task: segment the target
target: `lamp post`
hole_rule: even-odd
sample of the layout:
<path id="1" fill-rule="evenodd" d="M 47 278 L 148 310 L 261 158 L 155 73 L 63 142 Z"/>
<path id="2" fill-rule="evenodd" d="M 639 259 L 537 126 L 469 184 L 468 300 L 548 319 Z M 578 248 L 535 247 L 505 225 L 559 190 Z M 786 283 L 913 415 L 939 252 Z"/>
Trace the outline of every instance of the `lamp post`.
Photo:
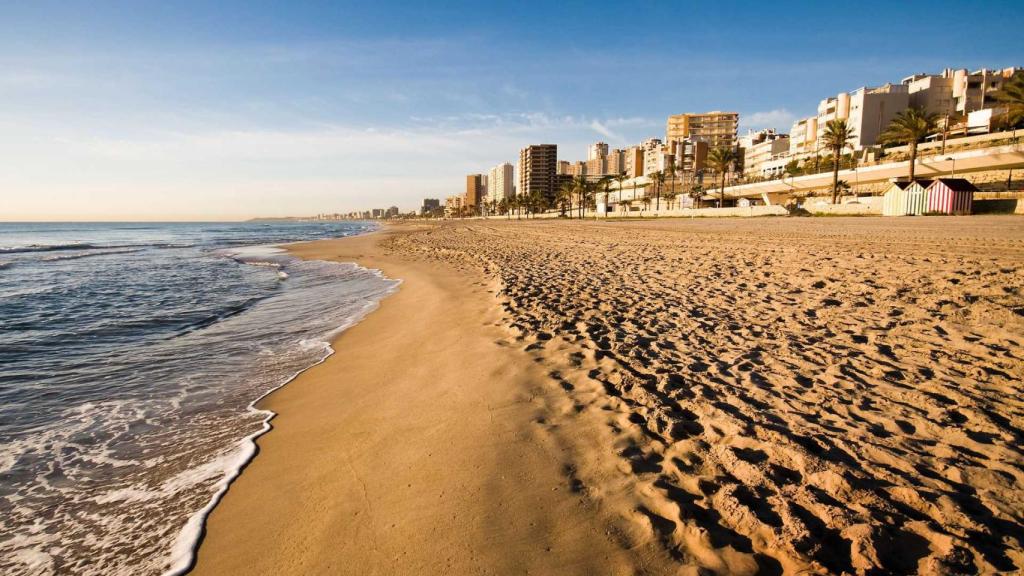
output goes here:
<path id="1" fill-rule="evenodd" d="M 944 159 L 952 162 L 950 178 L 955 178 L 955 158 L 953 157 L 948 157 Z"/>

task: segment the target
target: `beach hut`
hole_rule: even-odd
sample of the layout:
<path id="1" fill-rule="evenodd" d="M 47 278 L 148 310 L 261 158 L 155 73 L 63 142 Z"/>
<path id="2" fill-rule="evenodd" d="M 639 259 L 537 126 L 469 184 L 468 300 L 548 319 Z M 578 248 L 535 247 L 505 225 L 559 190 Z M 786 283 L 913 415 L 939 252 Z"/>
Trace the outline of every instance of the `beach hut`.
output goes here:
<path id="1" fill-rule="evenodd" d="M 972 183 L 965 179 L 959 178 L 941 178 L 935 180 L 927 189 L 927 203 L 926 212 L 944 214 L 970 214 L 972 210 L 973 194 L 978 190 Z"/>
<path id="2" fill-rule="evenodd" d="M 885 193 L 883 199 L 883 216 L 923 215 L 926 210 L 927 188 L 933 182 L 929 180 L 916 180 L 912 182 L 901 181 L 893 183 Z"/>

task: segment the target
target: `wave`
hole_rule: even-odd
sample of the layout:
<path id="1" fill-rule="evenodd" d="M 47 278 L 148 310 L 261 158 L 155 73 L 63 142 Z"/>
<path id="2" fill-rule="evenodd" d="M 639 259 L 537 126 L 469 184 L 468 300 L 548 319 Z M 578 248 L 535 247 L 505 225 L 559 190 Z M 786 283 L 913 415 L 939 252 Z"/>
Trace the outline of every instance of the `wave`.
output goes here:
<path id="1" fill-rule="evenodd" d="M 41 259 L 44 261 L 57 261 L 78 259 L 96 256 L 133 253 L 141 251 L 141 248 L 136 248 L 132 249 L 105 250 L 81 253 L 49 256 Z"/>
<path id="2" fill-rule="evenodd" d="M 264 296 L 254 297 L 232 306 L 226 308 L 216 313 L 191 323 L 183 327 L 173 334 L 167 337 L 168 340 L 182 336 L 203 329 L 240 314 L 246 311 L 259 302 L 269 297 L 269 294 Z"/>
<path id="3" fill-rule="evenodd" d="M 188 519 L 172 546 L 170 556 L 170 569 L 165 572 L 163 576 L 180 576 L 192 571 L 196 562 L 196 553 L 206 528 L 206 522 L 210 514 L 223 498 L 232 484 L 252 461 L 258 452 L 256 440 L 274 428 L 271 423 L 277 413 L 267 409 L 261 409 L 256 407 L 259 402 L 271 394 L 294 380 L 304 372 L 325 362 L 336 351 L 330 344 L 338 335 L 356 324 L 379 306 L 379 301 L 370 301 L 335 329 L 325 335 L 324 354 L 320 359 L 297 371 L 277 385 L 272 387 L 248 404 L 247 411 L 264 415 L 261 429 L 240 440 L 236 453 L 221 458 L 220 462 L 225 463 L 225 474 L 216 485 L 216 491 L 207 504 Z M 397 290 L 398 282 L 385 295 L 390 294 Z"/>
<path id="4" fill-rule="evenodd" d="M 0 253 L 7 254 L 23 253 L 42 252 L 69 250 L 85 250 L 97 248 L 97 246 L 87 243 L 67 243 L 65 244 L 41 245 L 35 244 L 24 246 L 4 247 L 0 247 Z"/>
<path id="5" fill-rule="evenodd" d="M 252 265 L 252 266 L 276 268 L 280 269 L 283 265 L 279 262 L 263 260 L 253 260 L 242 257 L 232 257 L 231 259 L 241 264 Z"/>
<path id="6" fill-rule="evenodd" d="M 98 244 L 81 242 L 47 245 L 33 244 L 24 246 L 0 247 L 0 254 L 20 254 L 63 251 L 110 250 L 134 248 L 151 248 L 164 249 L 187 248 L 197 246 L 193 243 L 181 243 L 165 242 L 118 244 Z"/>
<path id="7" fill-rule="evenodd" d="M 0 270 L 2 270 L 11 267 L 13 264 L 13 262 L 0 262 Z"/>

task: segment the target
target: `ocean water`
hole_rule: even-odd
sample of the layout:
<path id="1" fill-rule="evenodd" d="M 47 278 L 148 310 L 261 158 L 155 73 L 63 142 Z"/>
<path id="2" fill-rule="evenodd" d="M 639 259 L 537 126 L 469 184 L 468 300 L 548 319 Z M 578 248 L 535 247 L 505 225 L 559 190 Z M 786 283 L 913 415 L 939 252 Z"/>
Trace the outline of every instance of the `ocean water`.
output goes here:
<path id="1" fill-rule="evenodd" d="M 369 313 L 397 284 L 376 272 L 350 264 L 296 260 L 272 245 L 295 241 L 346 236 L 371 231 L 372 223 L 327 223 L 149 224 L 0 224 L 0 574 L 176 574 L 188 568 L 206 514 L 254 451 L 253 439 L 267 429 L 271 413 L 253 407 L 255 401 L 329 355 L 331 337 Z"/>

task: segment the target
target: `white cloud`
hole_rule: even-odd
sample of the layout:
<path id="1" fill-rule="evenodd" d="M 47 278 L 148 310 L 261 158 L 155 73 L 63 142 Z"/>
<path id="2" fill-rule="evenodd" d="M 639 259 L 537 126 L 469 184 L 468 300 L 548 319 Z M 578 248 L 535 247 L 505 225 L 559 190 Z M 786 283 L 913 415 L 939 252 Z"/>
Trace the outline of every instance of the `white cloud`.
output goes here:
<path id="1" fill-rule="evenodd" d="M 616 133 L 612 132 L 609 128 L 597 120 L 593 120 L 589 125 L 591 129 L 609 139 L 617 141 L 622 140 L 622 137 Z"/>
<path id="2" fill-rule="evenodd" d="M 646 120 L 625 118 L 601 119 L 522 112 L 502 114 L 473 114 L 417 119 L 407 128 L 362 128 L 343 125 L 328 125 L 299 130 L 207 130 L 153 131 L 140 135 L 108 137 L 85 131 L 9 123 L 0 133 L 0 153 L 12 168 L 0 173 L 0 190 L 15 192 L 5 199 L 3 219 L 149 219 L 234 218 L 338 212 L 390 205 L 411 209 L 424 197 L 443 197 L 461 191 L 465 174 L 484 171 L 503 161 L 515 162 L 520 148 L 531 143 L 558 143 L 560 157 L 571 161 L 585 157 L 586 146 L 595 140 L 594 131 L 615 136 L 619 129 L 645 125 Z"/>
<path id="3" fill-rule="evenodd" d="M 775 128 L 781 132 L 788 132 L 792 124 L 797 116 L 784 108 L 767 111 L 762 111 L 740 115 L 740 124 L 742 129 L 750 129 Z"/>

